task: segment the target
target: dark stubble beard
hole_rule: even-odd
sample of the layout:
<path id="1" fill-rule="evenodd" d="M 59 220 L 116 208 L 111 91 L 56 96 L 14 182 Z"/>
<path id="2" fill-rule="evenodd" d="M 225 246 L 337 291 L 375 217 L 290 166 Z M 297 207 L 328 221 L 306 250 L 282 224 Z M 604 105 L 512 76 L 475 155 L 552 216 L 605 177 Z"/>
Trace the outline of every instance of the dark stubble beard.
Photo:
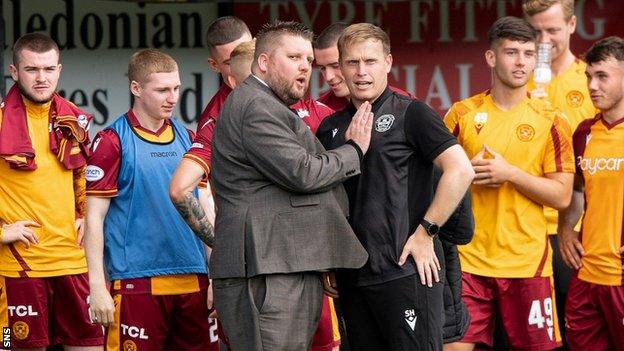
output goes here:
<path id="1" fill-rule="evenodd" d="M 267 84 L 270 86 L 273 91 L 285 104 L 289 106 L 295 103 L 301 99 L 305 93 L 305 91 L 301 94 L 293 89 L 293 83 L 277 75 L 267 80 Z"/>
<path id="2" fill-rule="evenodd" d="M 18 81 L 17 82 L 18 88 L 20 91 L 21 95 L 30 101 L 36 104 L 45 104 L 49 102 L 52 98 L 53 94 L 52 92 L 49 96 L 42 98 L 38 98 L 29 93 L 25 87 Z"/>

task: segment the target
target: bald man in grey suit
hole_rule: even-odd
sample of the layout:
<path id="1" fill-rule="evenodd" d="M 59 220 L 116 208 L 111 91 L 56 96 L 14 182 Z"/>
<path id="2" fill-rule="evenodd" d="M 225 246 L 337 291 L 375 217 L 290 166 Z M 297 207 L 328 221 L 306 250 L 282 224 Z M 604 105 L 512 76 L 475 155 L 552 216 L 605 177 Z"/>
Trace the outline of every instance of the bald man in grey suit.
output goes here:
<path id="1" fill-rule="evenodd" d="M 345 146 L 327 152 L 298 116 L 287 107 L 304 96 L 309 82 L 313 53 L 311 44 L 312 32 L 300 24 L 292 22 L 278 22 L 264 27 L 257 37 L 256 49 L 251 76 L 232 92 L 222 110 L 213 138 L 212 181 L 216 196 L 217 211 L 215 234 L 216 242 L 210 265 L 214 286 L 215 305 L 232 350 L 308 350 L 320 316 L 322 291 L 319 273 L 330 269 L 362 267 L 368 256 L 349 226 L 347 198 L 341 183 L 348 178 L 359 174 L 361 160 L 369 145 L 372 122 L 371 106 L 360 108 L 347 132 L 350 140 Z"/>

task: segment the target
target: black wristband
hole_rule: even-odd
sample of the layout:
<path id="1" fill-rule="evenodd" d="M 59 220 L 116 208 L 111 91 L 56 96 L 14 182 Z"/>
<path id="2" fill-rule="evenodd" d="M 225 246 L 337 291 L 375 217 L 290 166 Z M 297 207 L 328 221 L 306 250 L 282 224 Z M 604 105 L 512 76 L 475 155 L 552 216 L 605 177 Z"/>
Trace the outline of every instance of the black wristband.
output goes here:
<path id="1" fill-rule="evenodd" d="M 356 142 L 351 139 L 350 139 L 346 141 L 346 144 L 352 145 L 355 149 L 358 155 L 360 163 L 361 162 L 362 162 L 364 154 L 362 150 Z"/>

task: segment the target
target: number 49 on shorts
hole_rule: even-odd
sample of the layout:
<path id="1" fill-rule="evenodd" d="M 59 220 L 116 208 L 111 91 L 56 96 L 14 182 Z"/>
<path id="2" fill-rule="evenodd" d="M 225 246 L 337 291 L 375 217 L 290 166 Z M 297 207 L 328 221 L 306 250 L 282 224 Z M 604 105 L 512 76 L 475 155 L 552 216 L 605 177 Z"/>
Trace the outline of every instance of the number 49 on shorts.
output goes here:
<path id="1" fill-rule="evenodd" d="M 553 328 L 554 322 L 552 300 L 549 296 L 543 300 L 532 300 L 531 306 L 528 318 L 528 323 L 530 326 L 535 325 L 536 327 L 541 329 L 545 327 L 547 328 L 548 334 L 550 339 L 553 340 L 554 336 L 553 332 L 554 332 Z"/>

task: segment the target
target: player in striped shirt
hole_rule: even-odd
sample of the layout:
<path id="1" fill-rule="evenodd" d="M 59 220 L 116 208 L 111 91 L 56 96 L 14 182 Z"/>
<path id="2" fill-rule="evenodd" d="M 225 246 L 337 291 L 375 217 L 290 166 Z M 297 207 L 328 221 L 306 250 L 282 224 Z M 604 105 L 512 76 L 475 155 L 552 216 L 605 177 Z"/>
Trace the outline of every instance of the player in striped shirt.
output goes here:
<path id="1" fill-rule="evenodd" d="M 543 205 L 562 209 L 570 203 L 574 167 L 569 126 L 560 114 L 544 101 L 530 98 L 527 93 L 527 82 L 535 64 L 536 44 L 536 32 L 525 20 L 506 16 L 495 22 L 488 33 L 489 49 L 484 56 L 494 75 L 491 89 L 454 104 L 445 118 L 445 122 L 471 159 L 476 175 L 471 189 L 475 222 L 475 233 L 472 242 L 459 248 L 463 275 L 462 296 L 471 315 L 471 323 L 463 340 L 448 347 L 457 350 L 472 350 L 476 344 L 492 346 L 495 316 L 502 316 L 503 327 L 507 333 L 511 348 L 551 350 L 561 345 L 553 299 L 551 256 Z"/>
<path id="2" fill-rule="evenodd" d="M 624 350 L 624 133 L 624 53 L 624 39 L 617 37 L 609 37 L 595 43 L 586 54 L 588 85 L 593 104 L 602 112 L 580 124 L 573 137 L 577 173 L 571 206 L 560 213 L 559 224 L 560 249 L 562 257 L 567 264 L 576 270 L 569 287 L 568 298 L 566 305 L 567 339 L 570 350 Z M 573 229 L 584 207 L 585 212 L 580 234 Z"/>

